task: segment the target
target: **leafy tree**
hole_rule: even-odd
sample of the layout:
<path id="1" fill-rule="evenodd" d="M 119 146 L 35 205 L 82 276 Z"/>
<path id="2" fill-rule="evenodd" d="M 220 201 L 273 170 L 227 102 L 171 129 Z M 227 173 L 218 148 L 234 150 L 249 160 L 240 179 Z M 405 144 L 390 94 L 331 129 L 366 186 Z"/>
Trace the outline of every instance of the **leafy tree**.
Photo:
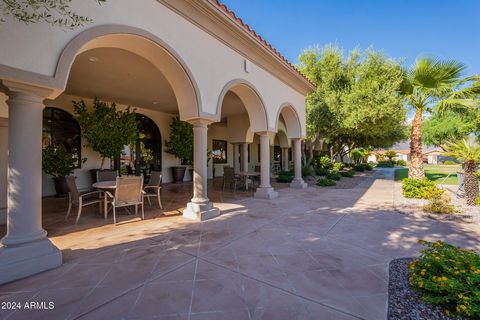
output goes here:
<path id="1" fill-rule="evenodd" d="M 459 140 L 470 134 L 476 134 L 480 133 L 480 110 L 470 110 L 465 113 L 457 113 L 452 111 L 442 112 L 435 112 L 431 117 L 427 118 L 423 124 L 422 131 L 422 140 L 425 145 L 434 146 L 438 146 L 440 147 L 449 141 L 454 141 Z"/>
<path id="2" fill-rule="evenodd" d="M 41 22 L 46 22 L 54 26 L 58 26 L 72 29 L 93 21 L 88 17 L 80 15 L 70 10 L 70 4 L 73 0 L 0 0 L 0 9 L 4 16 L 11 16 L 17 20 L 27 24 Z M 94 0 L 100 4 L 107 1 L 105 0 Z M 0 22 L 4 22 L 4 19 L 0 18 Z"/>
<path id="3" fill-rule="evenodd" d="M 100 154 L 102 158 L 101 169 L 103 169 L 105 158 L 113 159 L 121 154 L 125 146 L 134 143 L 137 137 L 137 123 L 135 113 L 130 107 L 123 111 L 116 110 L 116 103 L 109 104 L 95 98 L 93 102 L 93 111 L 88 111 L 86 104 L 83 100 L 77 102 L 73 101 L 75 114 L 81 128 L 82 134 L 92 149 Z"/>
<path id="4" fill-rule="evenodd" d="M 458 142 L 452 142 L 448 143 L 443 147 L 447 156 L 450 156 L 458 159 L 464 163 L 464 189 L 465 191 L 467 204 L 472 206 L 476 204 L 476 200 L 479 192 L 479 183 L 477 178 L 475 175 L 477 167 L 480 162 L 480 146 L 472 141 L 472 139 L 464 139 Z"/>
<path id="5" fill-rule="evenodd" d="M 166 152 L 172 154 L 178 158 L 182 164 L 193 165 L 193 127 L 190 123 L 183 121 L 182 122 L 178 116 L 173 118 L 170 127 L 170 133 L 169 140 L 165 142 Z"/>
<path id="6" fill-rule="evenodd" d="M 385 157 L 389 159 L 387 160 L 393 160 L 397 155 L 397 153 L 396 152 L 392 150 L 389 150 L 385 152 Z"/>
<path id="7" fill-rule="evenodd" d="M 316 145 L 321 139 L 330 146 L 332 161 L 339 155 L 343 157 L 349 150 L 361 147 L 386 148 L 405 138 L 405 126 L 406 113 L 398 91 L 402 82 L 402 72 L 398 63 L 385 57 L 382 53 L 371 50 L 362 53 L 358 50 L 352 51 L 345 60 L 342 50 L 333 45 L 327 45 L 323 49 L 315 48 L 305 50 L 300 57 L 299 69 L 316 85 L 317 90 L 307 97 L 307 139 L 305 145 L 307 154 L 304 158 L 310 163 Z"/>
<path id="8" fill-rule="evenodd" d="M 471 99 L 471 95 L 475 93 L 478 87 L 469 85 L 469 81 L 474 79 L 462 78 L 462 74 L 466 67 L 464 64 L 453 60 L 441 60 L 430 57 L 422 57 L 417 59 L 416 63 L 408 70 L 404 71 L 404 80 L 401 87 L 401 92 L 404 96 L 408 105 L 412 108 L 415 113 L 412 123 L 410 138 L 410 152 L 411 158 L 409 170 L 409 178 L 418 179 L 423 179 L 425 176 L 423 166 L 422 139 L 422 127 L 423 117 L 425 113 L 435 108 L 442 110 L 475 105 L 475 100 Z"/>

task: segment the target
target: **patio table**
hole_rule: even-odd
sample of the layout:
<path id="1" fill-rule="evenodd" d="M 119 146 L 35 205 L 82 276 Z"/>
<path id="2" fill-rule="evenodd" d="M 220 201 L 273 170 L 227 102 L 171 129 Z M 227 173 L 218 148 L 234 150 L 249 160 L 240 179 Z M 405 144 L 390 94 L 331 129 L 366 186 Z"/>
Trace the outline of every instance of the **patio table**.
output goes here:
<path id="1" fill-rule="evenodd" d="M 98 189 L 106 191 L 111 190 L 115 190 L 116 188 L 116 181 L 100 181 L 102 182 L 97 182 L 92 184 L 92 187 Z M 108 194 L 104 193 L 104 218 L 106 221 L 108 212 L 107 209 L 108 204 L 107 201 L 107 195 Z"/>
<path id="2" fill-rule="evenodd" d="M 258 172 L 242 172 L 243 171 L 235 173 L 238 176 L 245 177 L 245 190 L 248 190 L 248 178 L 252 177 L 256 177 L 260 176 L 260 173 Z"/>

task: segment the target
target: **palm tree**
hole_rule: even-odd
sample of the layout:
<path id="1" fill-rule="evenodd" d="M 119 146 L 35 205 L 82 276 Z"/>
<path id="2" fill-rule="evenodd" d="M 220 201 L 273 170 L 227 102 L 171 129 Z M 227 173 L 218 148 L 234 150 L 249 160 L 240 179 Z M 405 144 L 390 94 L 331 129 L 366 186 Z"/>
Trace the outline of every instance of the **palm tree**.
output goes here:
<path id="1" fill-rule="evenodd" d="M 461 76 L 466 67 L 464 64 L 453 60 L 440 60 L 430 57 L 417 58 L 415 65 L 409 70 L 404 72 L 404 80 L 401 87 L 401 93 L 405 98 L 408 105 L 412 107 L 415 112 L 414 118 L 412 124 L 410 139 L 410 152 L 411 158 L 409 168 L 409 178 L 418 179 L 424 179 L 425 177 L 423 166 L 422 137 L 422 123 L 424 113 L 448 98 L 452 98 L 452 94 L 459 88 L 459 84 L 466 79 L 461 79 Z M 444 107 L 449 107 L 450 105 L 444 105 Z M 451 101 L 451 104 L 456 104 Z"/>
<path id="2" fill-rule="evenodd" d="M 472 141 L 473 139 L 468 140 L 464 139 L 456 143 L 452 142 L 448 143 L 443 147 L 446 151 L 445 154 L 458 159 L 464 163 L 464 188 L 468 205 L 475 205 L 479 190 L 479 185 L 478 180 L 475 174 L 478 165 L 480 161 L 480 146 Z"/>

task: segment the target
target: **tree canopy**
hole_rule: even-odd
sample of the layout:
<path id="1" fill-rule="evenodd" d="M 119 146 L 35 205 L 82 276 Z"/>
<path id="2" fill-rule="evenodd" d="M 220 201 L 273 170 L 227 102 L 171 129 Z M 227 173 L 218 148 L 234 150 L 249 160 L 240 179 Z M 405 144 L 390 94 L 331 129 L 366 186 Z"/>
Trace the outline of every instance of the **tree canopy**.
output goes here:
<path id="1" fill-rule="evenodd" d="M 449 141 L 461 140 L 463 138 L 471 134 L 479 135 L 480 131 L 480 110 L 471 109 L 466 112 L 459 113 L 450 111 L 444 112 L 434 112 L 431 117 L 427 118 L 423 124 L 422 132 L 422 140 L 425 145 L 434 146 L 441 146 L 445 144 Z"/>
<path id="2" fill-rule="evenodd" d="M 17 20 L 27 24 L 39 22 L 46 22 L 54 26 L 58 26 L 72 29 L 93 21 L 88 17 L 80 15 L 70 9 L 70 3 L 74 0 L 0 0 L 0 10 L 4 16 L 11 16 Z M 107 1 L 105 0 L 93 0 L 100 4 Z M 0 18 L 1 23 L 4 19 Z"/>
<path id="3" fill-rule="evenodd" d="M 317 90 L 307 97 L 307 139 L 306 144 L 311 157 L 316 144 L 320 140 L 327 142 L 332 149 L 332 157 L 349 149 L 360 147 L 388 147 L 406 137 L 406 112 L 399 91 L 402 80 L 402 71 L 398 62 L 388 58 L 380 52 L 372 50 L 361 51 L 357 50 L 351 51 L 345 59 L 342 49 L 334 45 L 327 45 L 321 49 L 317 47 L 305 50 L 300 57 L 299 69 L 317 86 Z"/>

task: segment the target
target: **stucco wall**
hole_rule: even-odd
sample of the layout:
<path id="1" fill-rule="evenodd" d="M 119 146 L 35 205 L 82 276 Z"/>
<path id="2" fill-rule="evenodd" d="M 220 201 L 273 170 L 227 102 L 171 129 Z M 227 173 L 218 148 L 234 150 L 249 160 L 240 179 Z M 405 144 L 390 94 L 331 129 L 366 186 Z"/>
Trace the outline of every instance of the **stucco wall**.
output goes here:
<path id="1" fill-rule="evenodd" d="M 0 53 L 0 64 L 53 77 L 58 60 L 63 50 L 72 39 L 86 29 L 107 24 L 126 25 L 144 30 L 155 35 L 170 46 L 185 63 L 197 84 L 203 112 L 214 115 L 217 111 L 218 98 L 227 83 L 234 79 L 245 79 L 254 86 L 261 96 L 267 110 L 269 128 L 275 128 L 278 110 L 283 103 L 288 102 L 295 107 L 304 131 L 305 116 L 304 105 L 304 96 L 265 70 L 252 63 L 251 73 L 246 73 L 244 69 L 245 58 L 229 47 L 187 20 L 155 0 L 145 0 L 139 5 L 133 6 L 130 0 L 117 0 L 108 2 L 100 7 L 93 1 L 79 1 L 74 3 L 72 9 L 90 17 L 94 20 L 94 24 L 74 30 L 63 30 L 41 23 L 33 26 L 13 21 L 8 17 L 0 30 L 0 42 L 2 46 Z"/>

